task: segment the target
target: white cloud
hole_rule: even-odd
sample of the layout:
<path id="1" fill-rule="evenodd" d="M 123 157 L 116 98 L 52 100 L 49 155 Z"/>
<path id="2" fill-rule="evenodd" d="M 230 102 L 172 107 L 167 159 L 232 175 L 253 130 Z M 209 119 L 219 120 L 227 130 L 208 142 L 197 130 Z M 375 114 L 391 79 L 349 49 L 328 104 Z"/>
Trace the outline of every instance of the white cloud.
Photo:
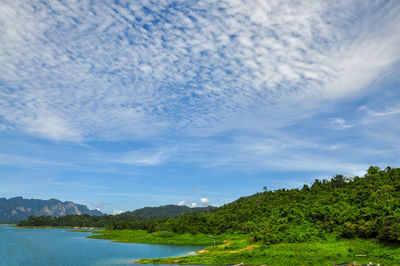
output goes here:
<path id="1" fill-rule="evenodd" d="M 380 89 L 375 83 L 383 79 L 389 81 L 397 74 L 400 57 L 399 29 L 400 25 L 400 5 L 395 1 L 384 4 L 367 2 L 283 1 L 202 1 L 189 6 L 177 4 L 176 8 L 169 7 L 167 2 L 145 3 L 152 12 L 144 12 L 142 2 L 124 6 L 117 3 L 86 2 L 79 5 L 52 1 L 47 4 L 3 0 L 0 16 L 0 131 L 20 132 L 54 140 L 80 142 L 99 140 L 146 140 L 151 147 L 111 154 L 95 154 L 91 152 L 74 166 L 67 164 L 57 156 L 49 160 L 3 153 L 1 164 L 23 165 L 36 167 L 53 164 L 60 167 L 110 171 L 123 167 L 160 165 L 168 161 L 177 161 L 205 166 L 253 171 L 262 170 L 337 170 L 338 165 L 347 171 L 358 171 L 369 165 L 363 150 L 368 141 L 360 137 L 391 142 L 390 148 L 396 150 L 399 144 L 397 121 L 400 107 L 395 104 L 371 108 L 365 101 L 356 116 L 338 111 L 334 106 L 342 99 L 350 100 L 360 94 L 366 95 Z M 327 117 L 323 116 L 324 123 L 305 128 L 302 123 L 330 109 L 330 128 L 349 130 L 333 130 L 336 136 L 305 136 L 326 127 Z M 346 143 L 347 134 L 356 130 L 358 142 Z M 213 141 L 209 136 L 227 136 L 227 140 Z M 91 167 L 102 161 L 111 168 Z M 393 151 L 388 152 L 384 151 L 392 158 L 399 157 Z M 115 167 L 111 163 L 126 164 Z"/>
<path id="2" fill-rule="evenodd" d="M 207 198 L 201 198 L 200 201 L 201 204 L 205 205 L 209 205 L 210 204 L 210 200 Z"/>
<path id="3" fill-rule="evenodd" d="M 193 202 L 192 202 L 190 206 L 192 208 L 193 208 L 197 207 L 197 203 Z"/>
<path id="4" fill-rule="evenodd" d="M 64 168 L 68 168 L 70 169 L 74 167 L 74 165 L 64 161 L 62 162 L 46 159 L 36 156 L 37 157 L 29 156 L 22 156 L 9 153 L 0 153 L 0 165 L 23 165 L 28 168 L 32 166 L 33 167 L 41 168 L 46 169 L 53 167 L 55 167 L 59 169 Z"/>
<path id="5" fill-rule="evenodd" d="M 396 105 L 386 107 L 384 110 L 378 111 L 369 110 L 367 107 L 364 107 L 363 110 L 366 110 L 368 115 L 376 117 L 380 117 L 391 116 L 395 115 L 400 114 L 400 104 L 396 104 Z"/>
<path id="6" fill-rule="evenodd" d="M 181 200 L 183 201 L 178 202 L 178 206 L 183 206 L 185 204 L 185 200 Z"/>
<path id="7" fill-rule="evenodd" d="M 113 210 L 112 213 L 113 215 L 117 215 L 122 213 L 125 211 L 119 210 Z"/>
<path id="8" fill-rule="evenodd" d="M 46 137 L 57 140 L 61 140 L 80 141 L 81 137 L 79 133 L 64 120 L 55 115 L 45 111 L 41 113 L 38 113 L 36 117 L 26 117 L 20 122 L 24 123 L 25 121 L 26 131 L 33 135 L 37 135 Z"/>
<path id="9" fill-rule="evenodd" d="M 173 134 L 180 132 L 191 135 L 208 135 L 231 129 L 240 129 L 260 120 L 256 113 L 271 125 L 284 123 L 300 114 L 324 104 L 326 100 L 345 98 L 363 91 L 374 82 L 393 73 L 392 67 L 400 60 L 400 49 L 398 33 L 400 29 L 400 7 L 395 1 L 382 5 L 372 3 L 332 2 L 253 1 L 202 1 L 190 6 L 178 4 L 176 8 L 168 7 L 168 3 L 146 3 L 151 12 L 144 12 L 142 4 L 123 6 L 116 3 L 108 4 L 97 2 L 73 5 L 67 2 L 35 3 L 35 7 L 28 2 L 5 1 L 0 12 L 0 31 L 2 35 L 0 42 L 0 116 L 8 123 L 24 133 L 51 139 L 68 141 L 138 139 L 155 135 Z M 237 123 L 238 119 L 249 122 Z M 354 23 L 354 17 L 361 18 Z"/>
<path id="10" fill-rule="evenodd" d="M 339 149 L 344 147 L 344 145 L 338 144 L 331 144 L 333 145 L 329 145 L 329 149 L 334 150 Z"/>
<path id="11" fill-rule="evenodd" d="M 249 175 L 266 171 L 305 171 L 334 173 L 352 174 L 361 172 L 369 167 L 369 163 L 360 159 L 360 153 L 364 156 L 373 154 L 375 159 L 377 155 L 375 148 L 371 146 L 371 150 L 365 150 L 366 147 L 343 143 L 337 137 L 337 130 L 332 132 L 334 143 L 329 143 L 331 136 L 327 136 L 328 140 L 324 139 L 324 135 L 318 135 L 318 139 L 313 137 L 301 138 L 289 135 L 287 132 L 276 132 L 277 135 L 271 135 L 254 137 L 244 136 L 237 137 L 232 139 L 227 142 L 221 142 L 209 140 L 196 143 L 184 143 L 188 146 L 182 146 L 179 154 L 173 159 L 185 163 L 198 165 L 208 168 L 217 168 L 220 170 L 232 171 L 234 169 Z M 392 151 L 385 150 L 385 153 L 394 155 Z M 330 133 L 331 129 L 327 129 L 322 133 Z"/>
<path id="12" fill-rule="evenodd" d="M 0 124 L 0 132 L 4 131 L 8 131 L 15 130 L 14 128 L 8 125 L 2 124 Z"/>
<path id="13" fill-rule="evenodd" d="M 348 124 L 345 119 L 338 117 L 336 118 L 331 119 L 331 124 L 335 125 L 337 128 L 341 129 L 350 128 L 356 126 L 353 124 Z"/>
<path id="14" fill-rule="evenodd" d="M 168 151 L 164 149 L 140 149 L 142 150 L 138 150 L 126 153 L 119 158 L 115 160 L 113 160 L 114 162 L 143 166 L 151 166 L 160 164 L 164 162 L 169 156 L 169 151 Z"/>
<path id="15" fill-rule="evenodd" d="M 92 201 L 88 201 L 84 202 L 88 205 L 89 205 L 90 208 L 95 208 L 95 209 L 100 211 L 100 210 L 104 208 L 105 203 L 104 200 L 101 200 L 97 202 Z"/>

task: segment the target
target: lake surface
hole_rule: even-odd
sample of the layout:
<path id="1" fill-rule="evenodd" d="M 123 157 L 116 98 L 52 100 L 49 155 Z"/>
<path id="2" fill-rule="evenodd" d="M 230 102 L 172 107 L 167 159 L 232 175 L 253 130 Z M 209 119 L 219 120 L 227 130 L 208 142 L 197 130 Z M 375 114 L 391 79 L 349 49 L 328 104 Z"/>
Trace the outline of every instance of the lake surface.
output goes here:
<path id="1" fill-rule="evenodd" d="M 180 256 L 186 255 L 196 250 L 204 248 L 204 246 L 174 246 L 124 243 L 116 243 L 106 240 L 92 239 L 84 238 L 91 233 L 79 232 L 68 232 L 68 229 L 31 229 L 15 228 L 4 225 L 0 225 L 0 266 L 27 265 L 28 266 L 43 265 L 91 265 L 95 266 L 108 265 L 124 265 L 131 264 L 136 260 L 142 258 L 150 258 Z"/>

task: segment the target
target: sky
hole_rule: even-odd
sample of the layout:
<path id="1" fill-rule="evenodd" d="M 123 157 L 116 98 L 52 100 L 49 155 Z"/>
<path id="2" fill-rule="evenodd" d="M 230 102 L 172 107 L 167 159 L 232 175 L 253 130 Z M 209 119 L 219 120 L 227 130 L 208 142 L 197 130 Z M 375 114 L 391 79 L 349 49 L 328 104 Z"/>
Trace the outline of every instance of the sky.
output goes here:
<path id="1" fill-rule="evenodd" d="M 173 1 L 26 1 L 3 0 L 0 4 L 0 197 L 53 198 L 72 201 L 100 209 L 107 213 L 117 213 L 142 207 L 175 204 L 191 206 L 222 205 L 238 198 L 262 191 L 265 185 L 269 190 L 301 187 L 306 183 L 340 174 L 348 176 L 363 175 L 370 165 L 400 167 L 400 1 L 235 1 L 231 0 Z"/>

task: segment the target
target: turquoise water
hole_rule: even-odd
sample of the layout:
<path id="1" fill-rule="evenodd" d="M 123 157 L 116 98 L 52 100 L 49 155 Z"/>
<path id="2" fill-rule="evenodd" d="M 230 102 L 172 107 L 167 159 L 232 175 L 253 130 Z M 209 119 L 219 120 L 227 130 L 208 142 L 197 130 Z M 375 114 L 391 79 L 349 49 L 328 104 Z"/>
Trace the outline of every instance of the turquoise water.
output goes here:
<path id="1" fill-rule="evenodd" d="M 132 264 L 136 259 L 177 256 L 186 255 L 205 246 L 174 246 L 158 245 L 138 244 L 116 243 L 106 240 L 90 239 L 84 237 L 91 233 L 79 232 L 70 232 L 66 229 L 24 229 L 1 225 L 0 228 L 0 266 L 27 265 L 28 266 L 55 265 L 91 265 L 95 266 L 106 265 L 123 265 Z"/>

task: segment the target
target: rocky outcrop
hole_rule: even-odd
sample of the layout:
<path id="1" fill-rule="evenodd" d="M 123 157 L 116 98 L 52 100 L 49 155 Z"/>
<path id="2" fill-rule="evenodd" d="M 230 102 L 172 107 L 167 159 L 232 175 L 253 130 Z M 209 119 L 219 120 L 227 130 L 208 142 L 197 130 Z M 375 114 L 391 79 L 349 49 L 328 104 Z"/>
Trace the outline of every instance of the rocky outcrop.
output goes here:
<path id="1" fill-rule="evenodd" d="M 8 199 L 4 198 L 0 198 L 0 223 L 15 223 L 21 220 L 23 220 L 30 216 L 39 216 L 43 215 L 52 216 L 59 216 L 71 214 L 75 214 L 79 215 L 84 214 L 96 215 L 100 215 L 104 214 L 97 210 L 89 210 L 87 206 L 74 203 L 70 201 L 62 202 L 56 199 L 45 200 L 35 199 L 25 199 L 21 197 L 16 197 Z"/>

